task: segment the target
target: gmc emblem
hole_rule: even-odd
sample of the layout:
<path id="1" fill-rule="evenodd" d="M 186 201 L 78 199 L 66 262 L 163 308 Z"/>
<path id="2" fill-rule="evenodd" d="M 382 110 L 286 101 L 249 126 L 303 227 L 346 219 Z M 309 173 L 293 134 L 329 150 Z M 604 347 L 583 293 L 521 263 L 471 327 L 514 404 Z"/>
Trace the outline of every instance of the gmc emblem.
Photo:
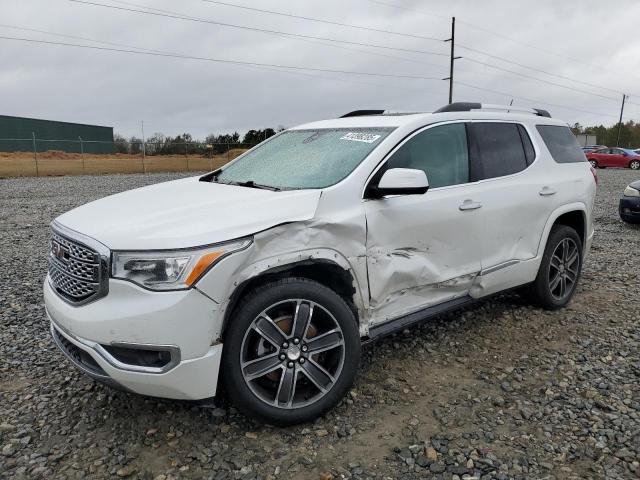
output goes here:
<path id="1" fill-rule="evenodd" d="M 59 260 L 61 262 L 65 264 L 69 261 L 69 251 L 58 242 L 52 240 L 51 245 L 51 252 L 52 256 Z"/>

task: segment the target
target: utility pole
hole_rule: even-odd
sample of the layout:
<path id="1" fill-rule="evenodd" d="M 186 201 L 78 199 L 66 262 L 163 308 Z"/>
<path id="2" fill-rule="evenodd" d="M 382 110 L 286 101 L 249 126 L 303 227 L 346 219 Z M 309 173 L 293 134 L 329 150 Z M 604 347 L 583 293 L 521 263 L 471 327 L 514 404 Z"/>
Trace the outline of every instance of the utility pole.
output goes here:
<path id="1" fill-rule="evenodd" d="M 622 120 L 625 102 L 626 96 L 626 94 L 623 94 L 621 107 L 617 134 L 616 147 L 619 147 L 620 141 L 621 130 L 622 124 Z"/>
<path id="2" fill-rule="evenodd" d="M 448 102 L 450 105 L 453 101 L 453 93 L 454 71 L 454 61 L 463 57 L 455 56 L 455 17 L 452 17 L 451 30 L 451 38 L 444 40 L 446 42 L 451 42 L 450 49 L 450 73 L 449 77 L 444 78 L 443 80 L 449 80 L 449 91 Z"/>

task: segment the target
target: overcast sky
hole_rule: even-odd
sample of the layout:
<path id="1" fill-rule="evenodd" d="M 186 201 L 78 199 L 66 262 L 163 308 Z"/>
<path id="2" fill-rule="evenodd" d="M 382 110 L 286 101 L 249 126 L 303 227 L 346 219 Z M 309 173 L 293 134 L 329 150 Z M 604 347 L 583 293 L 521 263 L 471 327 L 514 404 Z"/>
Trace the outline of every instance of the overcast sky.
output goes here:
<path id="1" fill-rule="evenodd" d="M 147 49 L 193 56 L 302 67 L 407 76 L 431 77 L 437 80 L 367 76 L 256 67 L 39 44 L 0 39 L 0 114 L 50 119 L 112 126 L 125 136 L 140 135 L 140 120 L 144 120 L 146 136 L 158 131 L 172 135 L 188 131 L 198 139 L 212 132 L 219 133 L 289 125 L 338 116 L 353 109 L 370 108 L 411 111 L 432 111 L 447 103 L 448 83 L 439 79 L 448 76 L 449 43 L 363 30 L 240 9 L 198 0 L 130 0 L 136 4 L 202 19 L 285 32 L 443 54 L 432 55 L 306 40 L 173 18 L 160 17 L 61 0 L 0 0 L 0 36 L 16 37 L 119 48 Z M 640 1 L 634 0 L 584 1 L 526 0 L 349 0 L 262 0 L 225 0 L 229 3 L 443 40 L 450 35 L 450 17 L 456 15 L 457 56 L 455 80 L 465 84 L 504 93 L 500 94 L 461 85 L 454 86 L 454 100 L 507 104 L 548 108 L 554 117 L 587 125 L 616 123 L 623 91 L 631 95 L 623 118 L 640 121 L 640 81 Z M 131 46 L 121 47 L 12 28 L 8 26 L 34 29 Z M 552 85 L 474 63 L 472 59 L 558 84 Z M 557 75 L 551 76 L 462 48 L 464 46 Z M 89 0 L 134 9 L 114 0 Z"/>

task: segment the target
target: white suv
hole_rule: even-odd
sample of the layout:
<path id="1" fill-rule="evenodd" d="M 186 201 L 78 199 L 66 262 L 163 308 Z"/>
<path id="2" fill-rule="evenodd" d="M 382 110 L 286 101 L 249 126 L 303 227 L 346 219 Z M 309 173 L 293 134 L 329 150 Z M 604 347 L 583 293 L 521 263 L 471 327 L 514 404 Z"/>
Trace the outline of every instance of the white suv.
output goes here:
<path id="1" fill-rule="evenodd" d="M 567 125 L 538 110 L 514 113 L 514 108 L 465 103 L 449 105 L 432 114 L 385 114 L 381 111 L 355 111 L 343 117 L 295 127 L 274 136 L 217 171 L 201 176 L 163 183 L 107 197 L 63 214 L 53 222 L 49 271 L 43 288 L 53 339 L 74 364 L 94 378 L 136 393 L 178 399 L 201 399 L 215 396 L 220 380 L 235 405 L 245 413 L 274 424 L 291 424 L 311 420 L 339 402 L 355 378 L 362 344 L 445 311 L 458 308 L 501 291 L 520 286 L 540 306 L 553 309 L 566 305 L 573 295 L 593 234 L 592 210 L 596 188 L 595 175 Z"/>

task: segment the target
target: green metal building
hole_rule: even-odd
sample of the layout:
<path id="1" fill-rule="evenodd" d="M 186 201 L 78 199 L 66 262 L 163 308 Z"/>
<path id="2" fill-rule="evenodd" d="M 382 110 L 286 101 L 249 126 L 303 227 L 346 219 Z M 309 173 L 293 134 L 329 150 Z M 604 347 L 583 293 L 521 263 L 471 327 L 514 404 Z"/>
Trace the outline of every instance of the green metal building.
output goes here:
<path id="1" fill-rule="evenodd" d="M 74 123 L 0 115 L 0 151 L 9 152 L 26 152 L 56 150 L 74 153 L 91 153 L 106 154 L 115 152 L 113 137 L 113 127 L 98 126 Z"/>

